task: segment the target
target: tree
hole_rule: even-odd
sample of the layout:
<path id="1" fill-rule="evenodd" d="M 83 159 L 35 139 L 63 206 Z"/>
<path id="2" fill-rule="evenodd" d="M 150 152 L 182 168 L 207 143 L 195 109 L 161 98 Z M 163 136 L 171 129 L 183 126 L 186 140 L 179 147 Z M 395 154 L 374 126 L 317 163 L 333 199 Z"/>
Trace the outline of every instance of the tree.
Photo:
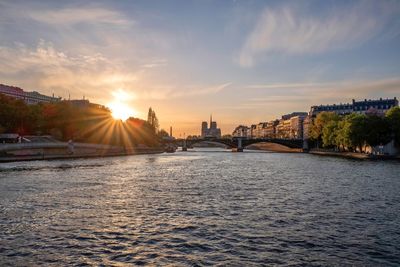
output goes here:
<path id="1" fill-rule="evenodd" d="M 349 121 L 346 117 L 344 118 L 338 122 L 338 128 L 336 134 L 336 141 L 338 148 L 344 150 L 347 148 L 352 148 L 352 146 L 350 138 L 351 133 L 350 128 L 351 123 Z"/>
<path id="2" fill-rule="evenodd" d="M 168 137 L 169 137 L 169 136 L 168 132 L 163 129 L 162 129 L 157 133 L 159 134 L 157 134 L 159 138 Z"/>
<path id="3" fill-rule="evenodd" d="M 338 130 L 338 121 L 335 120 L 331 120 L 324 125 L 322 132 L 322 138 L 323 146 L 325 147 L 338 146 L 337 140 Z"/>
<path id="4" fill-rule="evenodd" d="M 148 112 L 148 116 L 147 121 L 149 125 L 153 128 L 155 133 L 157 133 L 159 129 L 159 123 L 158 119 L 154 110 L 150 107 Z"/>
<path id="5" fill-rule="evenodd" d="M 356 147 L 359 148 L 360 152 L 363 152 L 363 148 L 366 142 L 368 129 L 367 126 L 367 119 L 365 115 L 363 114 L 357 114 L 353 113 L 353 114 L 348 115 L 346 119 L 348 120 L 349 126 L 349 140 L 352 147 Z"/>
<path id="6" fill-rule="evenodd" d="M 390 123 L 388 119 L 384 117 L 380 117 L 375 115 L 371 116 L 367 116 L 366 125 L 367 130 L 366 137 L 366 142 L 369 146 L 373 147 L 379 145 L 384 145 L 391 141 L 391 127 Z"/>
<path id="7" fill-rule="evenodd" d="M 154 110 L 153 111 L 153 124 L 152 124 L 156 133 L 158 133 L 159 129 L 159 122 Z"/>
<path id="8" fill-rule="evenodd" d="M 391 126 L 391 130 L 395 141 L 398 147 L 399 145 L 400 147 L 400 107 L 394 107 L 392 108 L 386 112 L 386 118 L 388 119 L 389 123 Z"/>
<path id="9" fill-rule="evenodd" d="M 312 122 L 310 129 L 310 138 L 313 140 L 317 141 L 317 145 L 318 147 L 318 143 L 322 140 L 323 128 L 328 122 L 333 121 L 339 121 L 339 116 L 336 114 L 332 112 L 322 112 L 317 115 L 317 116 Z"/>
<path id="10" fill-rule="evenodd" d="M 147 121 L 150 125 L 152 125 L 153 117 L 153 111 L 151 107 L 150 107 L 148 112 Z"/>

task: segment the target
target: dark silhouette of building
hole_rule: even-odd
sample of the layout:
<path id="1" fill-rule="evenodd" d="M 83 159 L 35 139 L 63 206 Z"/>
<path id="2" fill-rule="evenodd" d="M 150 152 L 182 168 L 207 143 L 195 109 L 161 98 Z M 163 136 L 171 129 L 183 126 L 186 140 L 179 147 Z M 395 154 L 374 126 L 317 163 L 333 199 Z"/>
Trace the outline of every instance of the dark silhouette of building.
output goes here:
<path id="1" fill-rule="evenodd" d="M 23 100 L 25 103 L 30 104 L 37 104 L 42 102 L 46 103 L 57 102 L 61 101 L 61 97 L 47 96 L 39 93 L 35 91 L 29 92 L 27 92 L 22 89 L 18 87 L 11 86 L 0 84 L 0 93 L 14 98 Z"/>
<path id="2" fill-rule="evenodd" d="M 217 129 L 217 122 L 216 122 L 212 120 L 212 115 L 210 115 L 210 128 L 208 128 L 208 125 L 206 121 L 204 121 L 202 122 L 201 135 L 202 138 L 209 137 L 221 138 L 221 131 L 218 127 Z"/>
<path id="3" fill-rule="evenodd" d="M 327 105 L 312 106 L 309 113 L 310 117 L 315 117 L 318 113 L 326 111 L 327 112 L 333 112 L 340 115 L 344 115 L 352 113 L 358 113 L 363 114 L 368 113 L 368 111 L 373 109 L 376 113 L 383 114 L 391 108 L 400 105 L 396 97 L 392 99 L 382 99 L 382 98 L 375 100 L 369 100 L 365 99 L 364 101 L 358 101 L 352 100 L 352 103 Z"/>

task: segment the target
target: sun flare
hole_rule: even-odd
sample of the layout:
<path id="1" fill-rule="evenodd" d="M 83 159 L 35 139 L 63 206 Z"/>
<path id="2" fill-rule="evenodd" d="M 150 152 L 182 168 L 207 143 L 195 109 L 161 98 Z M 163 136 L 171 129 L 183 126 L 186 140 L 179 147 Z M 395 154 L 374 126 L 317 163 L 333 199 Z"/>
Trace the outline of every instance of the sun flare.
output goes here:
<path id="1" fill-rule="evenodd" d="M 112 115 L 114 119 L 119 120 L 125 121 L 130 117 L 132 117 L 137 113 L 129 106 L 125 102 L 131 98 L 127 93 L 121 90 L 119 90 L 112 93 L 114 97 L 114 101 L 112 103 L 108 104 L 109 109 L 110 108 Z"/>

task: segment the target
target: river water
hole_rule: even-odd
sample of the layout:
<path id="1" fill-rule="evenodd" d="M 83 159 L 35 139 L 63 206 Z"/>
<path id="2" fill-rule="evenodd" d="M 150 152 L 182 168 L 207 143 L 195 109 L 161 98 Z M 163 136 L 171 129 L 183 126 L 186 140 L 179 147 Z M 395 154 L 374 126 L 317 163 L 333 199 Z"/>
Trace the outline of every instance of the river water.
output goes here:
<path id="1" fill-rule="evenodd" d="M 374 266 L 400 266 L 400 164 L 394 161 L 360 161 L 300 154 L 288 154 L 257 152 L 232 153 L 221 149 L 196 149 L 196 151 L 168 154 L 89 159 L 12 163 L 0 164 L 0 266 L 75 265 L 131 266 L 136 265 L 207 266 L 211 265 L 232 266 L 288 265 L 323 266 L 337 265 Z"/>

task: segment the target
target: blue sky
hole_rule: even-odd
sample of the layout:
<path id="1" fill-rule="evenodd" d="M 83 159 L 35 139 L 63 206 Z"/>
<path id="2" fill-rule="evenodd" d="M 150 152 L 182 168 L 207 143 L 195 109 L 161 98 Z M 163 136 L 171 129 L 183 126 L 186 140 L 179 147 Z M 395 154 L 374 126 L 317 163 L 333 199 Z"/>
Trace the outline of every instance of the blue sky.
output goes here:
<path id="1" fill-rule="evenodd" d="M 308 111 L 311 105 L 351 101 L 357 99 L 400 96 L 400 1 L 163 1 L 0 1 L 0 82 L 50 94 L 80 98 L 84 95 L 92 101 L 108 105 L 116 91 L 123 91 L 130 97 L 125 100 L 136 110 L 136 115 L 144 118 L 148 107 L 152 106 L 157 112 L 163 128 L 173 125 L 176 133 L 199 134 L 201 120 L 207 119 L 211 112 L 226 134 L 231 132 L 236 125 L 267 121 L 293 111 Z"/>

